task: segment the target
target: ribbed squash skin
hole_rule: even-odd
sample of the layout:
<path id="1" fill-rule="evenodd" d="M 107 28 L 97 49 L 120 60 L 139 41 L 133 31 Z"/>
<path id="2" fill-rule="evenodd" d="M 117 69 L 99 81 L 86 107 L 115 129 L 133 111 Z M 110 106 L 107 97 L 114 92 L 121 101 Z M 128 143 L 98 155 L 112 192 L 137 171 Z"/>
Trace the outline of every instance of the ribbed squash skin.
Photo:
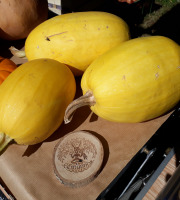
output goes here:
<path id="1" fill-rule="evenodd" d="M 23 64 L 10 74 L 2 84 L 0 88 L 0 132 L 4 133 L 14 140 L 19 144 L 28 144 L 26 145 L 35 144 L 41 142 L 51 135 L 60 125 L 62 122 L 65 109 L 67 107 L 68 103 L 72 101 L 74 97 L 76 88 L 74 76 L 68 67 L 56 61 L 49 59 L 37 59 Z"/>
<path id="2" fill-rule="evenodd" d="M 102 12 L 89 11 L 85 12 L 70 13 L 56 16 L 44 22 L 38 26 L 31 32 L 27 38 L 25 45 L 25 49 L 26 57 L 30 60 L 46 57 L 47 58 L 52 58 L 70 66 L 71 69 L 75 75 L 81 75 L 93 60 L 106 51 L 115 46 L 129 39 L 129 30 L 127 24 L 120 18 L 110 13 Z"/>
<path id="3" fill-rule="evenodd" d="M 95 106 L 91 106 L 92 111 L 102 118 L 112 121 L 121 122 L 141 122 L 155 118 L 163 114 L 173 108 L 177 104 L 180 99 L 180 46 L 173 41 L 163 36 L 153 36 L 151 37 L 143 37 L 130 40 L 112 49 L 96 59 L 85 72 L 82 78 L 81 86 L 84 94 L 89 90 L 93 93 L 96 102 Z"/>

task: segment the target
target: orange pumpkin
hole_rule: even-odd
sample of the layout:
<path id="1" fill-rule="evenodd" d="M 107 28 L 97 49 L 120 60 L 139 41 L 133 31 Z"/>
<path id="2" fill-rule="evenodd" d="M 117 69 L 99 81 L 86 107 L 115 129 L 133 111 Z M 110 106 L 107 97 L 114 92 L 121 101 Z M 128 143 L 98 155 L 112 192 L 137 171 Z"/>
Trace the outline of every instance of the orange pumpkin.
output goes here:
<path id="1" fill-rule="evenodd" d="M 17 68 L 17 66 L 14 62 L 7 58 L 4 58 L 0 56 L 0 84 L 6 79 L 9 74 Z"/>

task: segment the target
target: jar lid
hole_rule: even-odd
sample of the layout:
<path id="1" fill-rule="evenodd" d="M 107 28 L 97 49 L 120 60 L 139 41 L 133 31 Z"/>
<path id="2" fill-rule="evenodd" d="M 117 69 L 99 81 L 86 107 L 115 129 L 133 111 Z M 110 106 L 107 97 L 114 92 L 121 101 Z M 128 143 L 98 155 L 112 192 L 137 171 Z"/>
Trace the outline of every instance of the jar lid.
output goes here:
<path id="1" fill-rule="evenodd" d="M 78 187 L 83 186 L 91 182 L 99 173 L 102 165 L 104 154 L 103 147 L 101 141 L 97 137 L 90 133 L 86 131 L 77 131 L 68 134 L 63 137 L 56 145 L 54 149 L 54 155 L 53 160 L 54 164 L 54 170 L 55 174 L 62 184 L 72 187 Z"/>

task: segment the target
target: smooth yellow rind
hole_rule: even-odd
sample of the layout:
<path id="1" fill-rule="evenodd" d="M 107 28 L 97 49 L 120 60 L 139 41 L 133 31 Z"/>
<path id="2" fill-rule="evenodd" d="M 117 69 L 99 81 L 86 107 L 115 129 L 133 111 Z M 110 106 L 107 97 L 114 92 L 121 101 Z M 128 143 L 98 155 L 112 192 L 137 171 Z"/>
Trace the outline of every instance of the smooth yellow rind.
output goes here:
<path id="1" fill-rule="evenodd" d="M 4 133 L 14 140 L 19 144 L 35 144 L 41 142 L 50 136 L 60 125 L 62 123 L 65 109 L 69 103 L 73 100 L 75 94 L 76 86 L 74 76 L 67 66 L 51 59 L 35 59 L 37 60 L 30 61 L 20 66 L 12 73 L 8 77 L 2 84 L 0 88 L 0 131 Z"/>
<path id="2" fill-rule="evenodd" d="M 92 111 L 101 117 L 111 121 L 122 122 L 140 122 L 152 119 L 161 115 L 173 108 L 177 104 L 180 99 L 180 46 L 173 41 L 163 36 L 151 36 L 149 37 L 143 37 L 130 40 L 112 49 L 96 59 L 88 68 L 83 75 L 81 84 L 84 95 L 89 90 L 93 92 L 96 103 L 94 106 L 91 106 Z"/>
<path id="3" fill-rule="evenodd" d="M 38 58 L 51 58 L 59 61 L 69 66 L 75 75 L 81 75 L 93 60 L 111 48 L 129 39 L 129 29 L 127 25 L 124 20 L 110 13 L 93 11 L 84 12 L 70 13 L 56 16 L 44 22 L 38 26 L 31 32 L 27 38 L 25 45 L 25 50 L 26 56 L 28 60 L 32 60 Z"/>

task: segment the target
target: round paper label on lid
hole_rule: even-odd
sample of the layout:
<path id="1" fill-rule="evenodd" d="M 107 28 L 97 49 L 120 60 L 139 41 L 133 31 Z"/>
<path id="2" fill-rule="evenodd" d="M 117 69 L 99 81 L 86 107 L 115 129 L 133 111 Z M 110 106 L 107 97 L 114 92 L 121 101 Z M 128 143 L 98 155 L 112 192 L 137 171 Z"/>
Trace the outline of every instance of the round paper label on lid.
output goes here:
<path id="1" fill-rule="evenodd" d="M 55 147 L 54 152 L 54 160 L 53 158 L 54 166 L 54 171 L 58 179 L 65 185 L 72 187 L 79 187 L 87 184 L 93 180 L 98 174 L 100 170 L 102 164 L 104 153 L 102 144 L 99 139 L 90 133 L 85 131 L 79 131 L 73 132 L 68 134 L 61 139 L 60 140 Z"/>

